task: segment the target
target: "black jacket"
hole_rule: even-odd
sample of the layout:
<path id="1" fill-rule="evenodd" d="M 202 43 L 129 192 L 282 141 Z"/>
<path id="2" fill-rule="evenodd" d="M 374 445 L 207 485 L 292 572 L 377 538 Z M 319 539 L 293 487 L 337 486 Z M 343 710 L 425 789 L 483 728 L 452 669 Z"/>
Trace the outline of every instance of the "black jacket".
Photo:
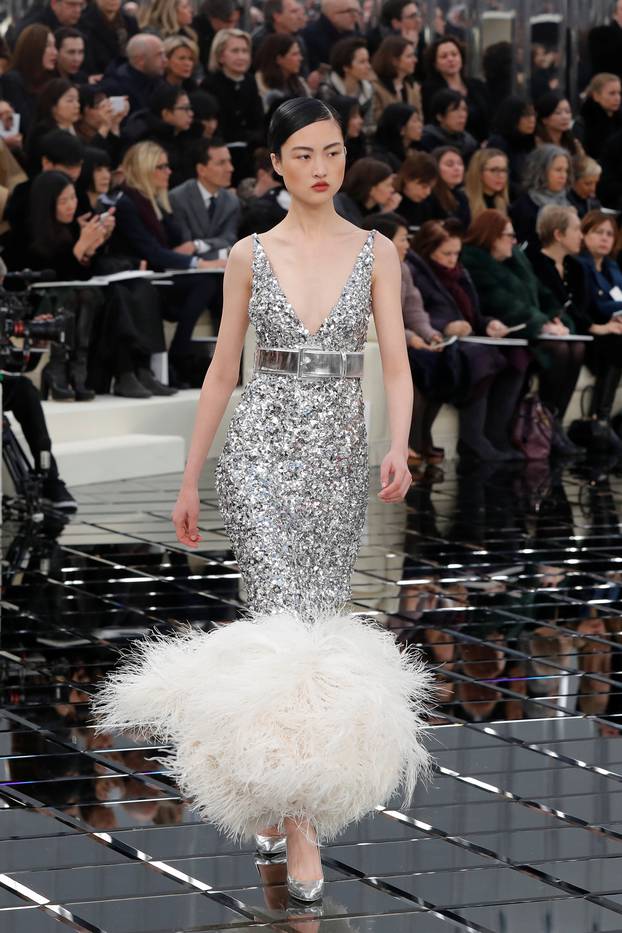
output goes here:
<path id="1" fill-rule="evenodd" d="M 594 27 L 588 34 L 588 43 L 592 74 L 604 72 L 609 72 L 622 77 L 622 29 L 614 19 L 609 24 Z"/>
<path id="2" fill-rule="evenodd" d="M 91 2 L 82 14 L 78 27 L 85 37 L 86 54 L 84 67 L 88 74 L 104 74 L 111 64 L 116 62 L 124 56 L 124 50 L 119 41 L 119 32 L 126 32 L 128 40 L 139 31 L 135 18 L 121 10 L 119 14 L 119 25 L 112 24 L 104 17 L 95 3 Z"/>
<path id="3" fill-rule="evenodd" d="M 265 143 L 264 111 L 254 75 L 247 73 L 241 81 L 235 81 L 227 77 L 222 71 L 208 73 L 200 86 L 217 98 L 220 106 L 219 123 L 219 134 L 226 142 L 241 141 L 247 142 L 252 149 Z"/>
<path id="4" fill-rule="evenodd" d="M 513 224 L 519 245 L 526 242 L 528 254 L 530 258 L 540 250 L 540 242 L 536 230 L 537 219 L 540 208 L 531 198 L 527 192 L 523 192 L 510 206 L 508 212 Z"/>
<path id="5" fill-rule="evenodd" d="M 532 256 L 531 262 L 533 269 L 541 284 L 547 288 L 558 302 L 560 317 L 565 313 L 573 320 L 577 334 L 587 334 L 593 321 L 591 310 L 591 301 L 586 272 L 585 268 L 579 260 L 572 256 L 567 256 L 564 261 L 565 277 L 561 279 L 554 261 L 540 250 Z"/>
<path id="6" fill-rule="evenodd" d="M 35 5 L 19 20 L 11 37 L 11 45 L 13 46 L 22 31 L 28 26 L 35 24 L 41 24 L 50 28 L 52 32 L 62 27 L 62 25 L 50 7 L 49 2 L 44 5 Z"/>
<path id="7" fill-rule="evenodd" d="M 147 260 L 149 268 L 158 271 L 169 269 L 187 269 L 191 267 L 191 257 L 174 251 L 174 247 L 181 243 L 181 233 L 176 224 L 172 215 L 166 215 L 159 221 L 148 202 L 139 192 L 126 188 L 123 195 L 116 204 L 116 225 L 110 241 L 110 254 L 133 259 L 138 263 L 142 260 Z"/>
<path id="8" fill-rule="evenodd" d="M 486 139 L 488 133 L 491 108 L 487 88 L 482 80 L 474 78 L 465 78 L 464 80 L 467 90 L 467 102 L 469 113 L 466 130 L 480 143 Z M 448 89 L 447 83 L 440 75 L 436 75 L 425 81 L 422 87 L 422 104 L 426 123 L 432 123 L 431 102 L 436 91 Z"/>
<path id="9" fill-rule="evenodd" d="M 340 32 L 323 13 L 318 18 L 309 23 L 301 33 L 306 45 L 308 54 L 309 68 L 312 71 L 318 68 L 321 63 L 329 64 L 331 50 L 335 43 L 341 39 L 358 35 L 355 31 Z"/>
<path id="10" fill-rule="evenodd" d="M 452 146 L 460 152 L 466 165 L 475 151 L 478 147 L 477 140 L 468 132 L 450 133 L 438 125 L 431 123 L 424 126 L 422 137 L 419 144 L 421 149 L 426 152 L 432 152 L 437 148 L 447 146 Z"/>
<path id="11" fill-rule="evenodd" d="M 622 174 L 620 170 L 622 163 L 622 130 L 609 137 L 601 153 L 600 163 L 603 170 L 597 190 L 599 199 L 605 207 L 618 210 L 622 209 Z"/>
<path id="12" fill-rule="evenodd" d="M 16 70 L 10 69 L 0 79 L 0 91 L 1 97 L 9 102 L 15 111 L 21 115 L 20 132 L 25 138 L 32 126 L 36 109 L 37 95 L 27 90 L 22 74 Z"/>
<path id="13" fill-rule="evenodd" d="M 141 109 L 146 109 L 150 99 L 154 92 L 163 82 L 163 77 L 151 77 L 144 74 L 125 61 L 113 67 L 106 73 L 97 88 L 103 90 L 109 96 L 127 95 L 131 112 Z"/>
<path id="14" fill-rule="evenodd" d="M 622 129 L 622 113 L 619 111 L 610 116 L 593 98 L 587 97 L 582 106 L 579 119 L 575 123 L 574 132 L 582 143 L 587 153 L 593 158 L 600 161 L 601 155 L 609 138 Z"/>

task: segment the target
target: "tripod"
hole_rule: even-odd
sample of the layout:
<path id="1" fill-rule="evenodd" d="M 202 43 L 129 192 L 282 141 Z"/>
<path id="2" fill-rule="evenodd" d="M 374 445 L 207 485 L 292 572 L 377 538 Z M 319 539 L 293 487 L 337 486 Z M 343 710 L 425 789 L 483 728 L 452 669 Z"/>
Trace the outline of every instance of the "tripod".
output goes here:
<path id="1" fill-rule="evenodd" d="M 3 412 L 2 419 L 2 459 L 6 466 L 18 497 L 14 505 L 17 510 L 30 516 L 41 512 L 40 503 L 42 485 L 50 465 L 50 454 L 47 450 L 41 453 L 41 472 L 35 471 L 12 429 L 7 417 Z"/>

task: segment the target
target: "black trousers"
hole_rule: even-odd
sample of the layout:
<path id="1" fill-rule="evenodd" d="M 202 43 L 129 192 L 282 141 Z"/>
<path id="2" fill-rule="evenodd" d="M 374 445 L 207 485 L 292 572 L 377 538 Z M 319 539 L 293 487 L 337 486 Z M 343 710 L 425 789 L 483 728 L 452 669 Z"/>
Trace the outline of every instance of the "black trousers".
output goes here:
<path id="1" fill-rule="evenodd" d="M 5 374 L 2 383 L 2 407 L 5 412 L 11 411 L 20 425 L 31 452 L 36 469 L 40 469 L 41 451 L 51 451 L 51 441 L 46 424 L 39 393 L 33 384 L 26 376 Z"/>
<path id="2" fill-rule="evenodd" d="M 560 341 L 547 344 L 546 348 L 547 362 L 540 367 L 539 372 L 540 396 L 544 405 L 562 421 L 573 394 L 585 356 L 585 344 L 577 341 Z"/>
<path id="3" fill-rule="evenodd" d="M 192 335 L 198 319 L 205 310 L 209 310 L 217 334 L 222 314 L 223 292 L 223 277 L 221 273 L 207 273 L 203 274 L 176 277 L 172 286 L 162 287 L 164 306 L 163 316 L 167 320 L 177 322 L 177 327 L 170 348 L 171 359 L 184 357 L 190 352 Z"/>

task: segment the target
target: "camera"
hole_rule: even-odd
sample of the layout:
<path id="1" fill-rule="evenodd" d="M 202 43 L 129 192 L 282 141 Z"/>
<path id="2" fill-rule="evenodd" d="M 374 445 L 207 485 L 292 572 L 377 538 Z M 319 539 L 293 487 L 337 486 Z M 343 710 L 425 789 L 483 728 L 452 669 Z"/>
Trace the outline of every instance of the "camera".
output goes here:
<path id="1" fill-rule="evenodd" d="M 55 278 L 54 270 L 33 271 L 26 269 L 19 272 L 6 273 L 0 291 L 0 370 L 11 372 L 28 372 L 35 368 L 39 360 L 39 352 L 31 346 L 33 342 L 46 342 L 71 343 L 69 329 L 73 319 L 61 309 L 57 309 L 48 296 L 31 288 L 35 281 L 49 281 Z M 52 314 L 48 320 L 35 320 L 34 318 L 44 313 Z"/>

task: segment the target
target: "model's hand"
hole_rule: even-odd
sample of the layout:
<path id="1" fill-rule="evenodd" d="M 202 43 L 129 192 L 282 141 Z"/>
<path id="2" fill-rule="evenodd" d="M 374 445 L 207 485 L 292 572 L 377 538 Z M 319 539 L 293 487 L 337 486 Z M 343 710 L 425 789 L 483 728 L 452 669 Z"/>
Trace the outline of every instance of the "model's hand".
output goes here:
<path id="1" fill-rule="evenodd" d="M 408 468 L 406 455 L 390 450 L 383 460 L 380 469 L 380 479 L 382 488 L 378 495 L 383 502 L 398 502 L 403 500 L 412 483 L 412 476 Z"/>
<path id="2" fill-rule="evenodd" d="M 197 488 L 182 487 L 172 514 L 172 520 L 175 526 L 177 538 L 180 543 L 192 548 L 196 548 L 202 539 L 198 529 L 199 509 L 199 497 Z"/>

